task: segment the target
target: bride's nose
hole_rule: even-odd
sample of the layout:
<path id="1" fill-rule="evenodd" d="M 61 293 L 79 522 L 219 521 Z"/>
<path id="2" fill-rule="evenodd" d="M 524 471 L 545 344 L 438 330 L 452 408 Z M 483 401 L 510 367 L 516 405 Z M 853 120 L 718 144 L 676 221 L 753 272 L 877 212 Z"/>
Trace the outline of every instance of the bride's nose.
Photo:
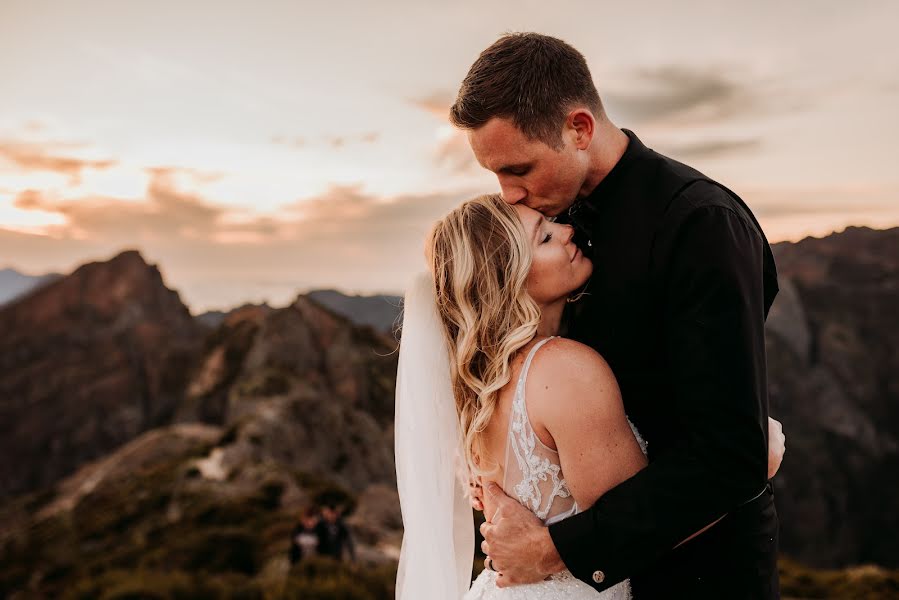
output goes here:
<path id="1" fill-rule="evenodd" d="M 564 225 L 564 227 L 566 231 L 567 236 L 565 240 L 566 243 L 571 242 L 575 234 L 575 230 L 573 226 L 571 225 Z"/>

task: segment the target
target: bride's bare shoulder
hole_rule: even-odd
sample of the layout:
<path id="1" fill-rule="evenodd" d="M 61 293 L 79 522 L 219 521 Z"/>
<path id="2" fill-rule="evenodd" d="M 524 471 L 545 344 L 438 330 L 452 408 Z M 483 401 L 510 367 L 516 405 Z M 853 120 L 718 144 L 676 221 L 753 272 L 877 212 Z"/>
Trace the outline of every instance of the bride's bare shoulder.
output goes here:
<path id="1" fill-rule="evenodd" d="M 534 358 L 531 368 L 532 377 L 556 379 L 563 375 L 566 380 L 579 372 L 586 372 L 593 375 L 611 375 L 611 371 L 607 363 L 597 351 L 587 345 L 568 338 L 556 337 L 545 343 L 543 347 Z"/>
<path id="2" fill-rule="evenodd" d="M 537 411 L 552 410 L 566 410 L 582 404 L 585 394 L 594 399 L 607 398 L 612 401 L 620 401 L 620 393 L 616 379 L 609 365 L 598 352 L 589 346 L 573 340 L 559 337 L 548 341 L 535 355 L 528 374 L 528 392 L 534 400 L 533 405 Z"/>

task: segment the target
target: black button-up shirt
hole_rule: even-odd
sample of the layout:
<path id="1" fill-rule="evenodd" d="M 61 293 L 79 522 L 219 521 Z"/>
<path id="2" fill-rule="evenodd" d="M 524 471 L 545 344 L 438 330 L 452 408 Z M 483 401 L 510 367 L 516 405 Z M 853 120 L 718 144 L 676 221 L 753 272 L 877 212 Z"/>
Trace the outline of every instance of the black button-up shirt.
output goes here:
<path id="1" fill-rule="evenodd" d="M 765 487 L 767 468 L 767 402 L 764 321 L 778 289 L 773 255 L 760 226 L 745 203 L 730 190 L 689 167 L 646 148 L 632 132 L 625 130 L 630 142 L 623 157 L 593 191 L 556 220 L 576 226 L 576 241 L 595 266 L 584 297 L 567 308 L 565 334 L 594 348 L 607 360 L 618 380 L 627 414 L 648 443 L 650 466 L 603 495 L 593 507 L 548 528 L 564 563 L 576 576 L 600 590 L 652 568 L 652 563 L 689 535 L 757 495 Z M 603 584 L 595 583 L 591 575 L 599 568 L 606 574 Z"/>

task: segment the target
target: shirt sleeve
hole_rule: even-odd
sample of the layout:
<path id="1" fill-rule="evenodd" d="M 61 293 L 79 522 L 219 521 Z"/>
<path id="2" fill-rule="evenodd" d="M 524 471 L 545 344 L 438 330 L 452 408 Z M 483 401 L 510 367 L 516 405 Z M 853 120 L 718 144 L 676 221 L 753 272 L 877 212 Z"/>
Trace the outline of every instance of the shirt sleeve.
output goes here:
<path id="1" fill-rule="evenodd" d="M 766 242 L 755 226 L 743 216 L 727 206 L 705 205 L 692 208 L 669 232 L 666 243 L 655 250 L 665 268 L 659 269 L 664 348 L 669 371 L 671 398 L 664 401 L 674 403 L 679 442 L 653 456 L 653 461 L 636 475 L 607 492 L 589 509 L 548 527 L 550 535 L 565 564 L 576 577 L 601 590 L 642 571 L 685 538 L 758 494 L 765 487 L 767 470 L 767 399 L 764 338 L 765 318 L 763 276 Z"/>

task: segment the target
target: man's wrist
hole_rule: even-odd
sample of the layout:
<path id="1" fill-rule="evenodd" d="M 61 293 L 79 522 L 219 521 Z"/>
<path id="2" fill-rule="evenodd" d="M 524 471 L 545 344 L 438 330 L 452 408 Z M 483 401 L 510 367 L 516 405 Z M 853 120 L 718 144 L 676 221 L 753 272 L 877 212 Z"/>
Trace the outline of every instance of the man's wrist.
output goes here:
<path id="1" fill-rule="evenodd" d="M 563 571 L 566 567 L 557 550 L 550 535 L 548 527 L 541 527 L 540 535 L 539 548 L 541 548 L 541 559 L 539 565 L 540 570 L 544 575 L 549 575 Z"/>

